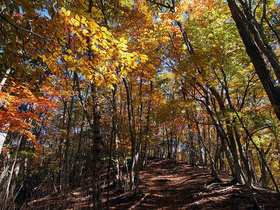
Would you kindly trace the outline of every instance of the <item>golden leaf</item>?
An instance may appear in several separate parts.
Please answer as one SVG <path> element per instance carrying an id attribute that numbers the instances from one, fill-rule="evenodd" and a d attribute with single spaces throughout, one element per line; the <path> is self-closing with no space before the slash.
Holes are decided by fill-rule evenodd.
<path id="1" fill-rule="evenodd" d="M 90 75 L 86 75 L 86 77 L 89 81 L 90 80 L 94 77 L 93 76 L 92 74 L 88 74 Z"/>
<path id="2" fill-rule="evenodd" d="M 66 10 L 63 6 L 62 9 L 63 13 L 67 16 L 70 16 L 71 12 L 68 10 Z"/>
<path id="3" fill-rule="evenodd" d="M 87 29 L 83 29 L 82 32 L 85 37 L 88 32 L 88 30 Z"/>
<path id="4" fill-rule="evenodd" d="M 82 17 L 81 20 L 81 24 L 87 25 L 87 21 L 85 17 Z"/>
<path id="5" fill-rule="evenodd" d="M 101 29 L 102 32 L 106 32 L 107 30 L 107 28 L 102 26 Z"/>

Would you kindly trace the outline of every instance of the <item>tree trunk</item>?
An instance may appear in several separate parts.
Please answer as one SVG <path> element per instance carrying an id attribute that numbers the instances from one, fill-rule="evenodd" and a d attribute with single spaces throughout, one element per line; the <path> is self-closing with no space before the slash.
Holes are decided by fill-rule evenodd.
<path id="1" fill-rule="evenodd" d="M 115 99 L 117 89 L 117 85 L 115 83 L 112 95 L 112 127 L 110 139 L 109 146 L 109 158 L 108 162 L 107 177 L 108 182 L 107 189 L 107 209 L 111 208 L 110 207 L 110 201 L 109 197 L 110 191 L 110 174 L 112 158 L 112 151 L 113 143 L 116 139 L 116 104 L 116 97 Z"/>
<path id="2" fill-rule="evenodd" d="M 90 84 L 91 95 L 92 99 L 92 106 L 93 120 L 92 118 L 88 111 L 86 107 L 82 96 L 81 89 L 79 84 L 79 80 L 78 76 L 76 72 L 74 72 L 74 79 L 76 83 L 76 91 L 78 92 L 78 96 L 86 118 L 89 125 L 93 133 L 92 139 L 91 150 L 91 157 L 89 157 L 90 166 L 88 167 L 91 169 L 92 175 L 92 190 L 93 188 L 92 198 L 94 209 L 100 209 L 101 207 L 100 193 L 99 176 L 101 157 L 101 149 L 103 144 L 101 135 L 100 130 L 101 130 L 100 121 L 101 116 L 100 116 L 98 100 L 97 93 L 97 89 L 95 85 L 94 84 Z"/>
<path id="3" fill-rule="evenodd" d="M 3 146 L 4 144 L 7 136 L 7 132 L 0 132 L 0 156 L 3 148 Z"/>
<path id="4" fill-rule="evenodd" d="M 139 109 L 139 141 L 137 145 L 136 155 L 135 160 L 135 166 L 136 164 L 135 171 L 135 193 L 137 197 L 140 195 L 139 185 L 139 181 L 140 163 L 142 146 L 143 134 L 143 95 L 142 90 L 143 82 L 142 75 L 140 75 L 139 93 L 140 106 Z"/>
<path id="5" fill-rule="evenodd" d="M 124 77 L 123 80 L 126 89 L 127 99 L 127 107 L 129 126 L 130 134 L 130 138 L 132 146 L 131 157 L 132 160 L 130 172 L 130 189 L 131 191 L 134 190 L 135 186 L 135 176 L 136 162 L 135 157 L 136 159 L 136 141 L 135 130 L 133 127 L 133 121 L 132 117 L 133 113 L 132 106 L 131 102 L 132 102 L 131 94 L 126 80 Z"/>
<path id="6" fill-rule="evenodd" d="M 100 132 L 101 128 L 100 123 L 100 118 L 101 118 L 99 110 L 98 99 L 96 95 L 97 91 L 97 89 L 92 83 L 91 87 L 93 103 L 93 126 L 92 124 L 93 131 L 94 137 L 93 135 L 92 154 L 92 178 L 93 198 L 94 209 L 100 209 L 101 207 L 100 193 L 99 176 L 101 157 L 102 138 Z"/>
<path id="7" fill-rule="evenodd" d="M 66 132 L 66 136 L 64 140 L 64 148 L 65 148 L 63 152 L 64 153 L 62 169 L 62 180 L 61 178 L 62 183 L 61 185 L 62 189 L 61 190 L 65 197 L 66 198 L 69 191 L 69 177 L 70 173 L 69 162 L 69 157 L 70 137 L 70 132 L 72 120 L 72 114 L 74 102 L 74 98 L 72 96 L 70 102 L 70 107 L 67 108 L 67 101 L 64 101 L 65 106 L 67 111 L 67 119 Z"/>
<path id="8" fill-rule="evenodd" d="M 261 183 L 262 187 L 267 188 L 268 186 L 268 179 L 266 167 L 264 162 L 261 158 L 260 163 L 261 161 Z M 266 155 L 264 150 L 265 149 L 261 148 L 261 154 L 263 155 L 264 159 Z"/>
<path id="9" fill-rule="evenodd" d="M 0 155 L 1 155 L 4 143 L 6 139 L 8 131 L 8 128 L 6 132 L 3 132 L 5 131 L 0 132 Z M 9 67 L 6 71 L 5 75 L 4 76 L 1 81 L 0 86 L 0 91 L 2 91 L 2 88 L 5 83 L 7 79 L 9 74 L 10 74 L 11 69 Z M 9 127 L 8 125 L 7 127 Z"/>
<path id="10" fill-rule="evenodd" d="M 193 167 L 196 166 L 196 153 L 194 143 L 194 135 L 192 129 L 192 125 L 190 124 L 188 124 L 189 132 L 189 137 L 190 153 L 190 163 Z"/>
<path id="11" fill-rule="evenodd" d="M 235 22 L 246 49 L 246 51 L 250 58 L 261 82 L 273 107 L 277 117 L 280 121 L 280 89 L 279 85 L 275 80 L 272 75 L 263 57 L 250 32 L 250 28 L 255 26 L 250 24 L 246 18 L 243 13 L 238 7 L 235 0 L 227 0 L 232 16 Z"/>
<path id="12" fill-rule="evenodd" d="M 211 174 L 214 176 L 216 181 L 220 181 L 219 175 L 215 165 L 216 165 L 211 153 L 206 146 L 204 141 L 201 135 L 201 134 L 198 122 L 195 117 L 194 118 L 196 125 L 196 129 L 198 134 L 198 138 L 201 143 L 202 144 L 205 151 L 208 155 L 210 160 L 212 172 Z"/>
<path id="13" fill-rule="evenodd" d="M 5 191 L 4 203 L 4 207 L 8 208 L 7 207 L 12 204 L 10 203 L 13 199 L 13 191 L 11 186 L 12 184 L 12 180 L 14 173 L 16 176 L 19 170 L 16 166 L 18 155 L 18 154 L 21 144 L 23 136 L 23 134 L 19 134 L 18 140 L 14 156 L 13 163 L 11 167 L 10 173 L 8 177 L 6 190 Z"/>
<path id="14" fill-rule="evenodd" d="M 148 108 L 146 120 L 146 124 L 145 135 L 146 135 L 145 139 L 144 150 L 144 154 L 143 167 L 146 167 L 147 166 L 148 150 L 147 152 L 148 148 L 148 145 L 150 128 L 150 118 L 151 106 L 152 100 L 149 100 L 148 103 Z M 151 80 L 150 85 L 150 94 L 152 94 L 153 88 L 153 83 Z"/>

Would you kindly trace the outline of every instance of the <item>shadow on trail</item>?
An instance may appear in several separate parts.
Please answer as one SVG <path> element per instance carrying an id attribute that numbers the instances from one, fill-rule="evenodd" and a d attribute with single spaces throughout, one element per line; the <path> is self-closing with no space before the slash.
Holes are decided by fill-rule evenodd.
<path id="1" fill-rule="evenodd" d="M 111 209 L 168 209 L 172 210 L 177 209 L 253 209 L 253 202 L 249 195 L 243 187 L 238 185 L 222 186 L 217 183 L 212 183 L 213 178 L 209 169 L 201 167 L 197 167 L 195 168 L 182 162 L 178 163 L 171 160 L 162 160 L 164 161 L 153 162 L 143 171 L 140 172 L 141 183 L 140 184 L 140 188 L 142 192 L 142 198 L 137 200 L 134 196 L 128 193 L 111 200 Z M 258 199 L 260 206 L 266 209 L 280 209 L 279 201 L 276 198 L 276 192 L 261 189 L 256 191 L 256 195 Z M 229 182 L 232 177 L 225 175 L 221 175 L 221 179 L 225 182 Z"/>

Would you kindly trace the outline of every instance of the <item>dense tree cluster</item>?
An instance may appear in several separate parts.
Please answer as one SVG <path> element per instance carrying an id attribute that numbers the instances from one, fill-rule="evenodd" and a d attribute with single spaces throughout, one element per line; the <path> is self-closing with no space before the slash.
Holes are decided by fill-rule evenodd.
<path id="1" fill-rule="evenodd" d="M 48 0 L 32 1 L 26 0 L 4 1 L 0 4 L 0 148 L 0 208 L 7 209 L 16 203 L 22 204 L 31 196 L 34 188 L 49 185 L 41 194 L 60 194 L 67 197 L 72 187 L 83 187 L 83 174 L 89 175 L 92 188 L 92 203 L 95 209 L 100 209 L 100 171 L 104 166 L 108 167 L 107 183 L 110 183 L 110 173 L 114 173 L 116 185 L 123 191 L 129 190 L 139 194 L 139 170 L 146 166 L 148 157 L 170 158 L 186 160 L 194 166 L 198 164 L 211 166 L 213 176 L 219 180 L 218 170 L 226 171 L 249 189 L 256 185 L 277 190 L 280 182 L 280 141 L 279 137 L 280 101 L 280 37 L 279 3 L 273 0 L 230 0 L 226 1 L 216 0 L 157 0 L 78 0 L 66 1 Z M 125 176 L 120 169 L 120 164 L 127 168 Z"/>

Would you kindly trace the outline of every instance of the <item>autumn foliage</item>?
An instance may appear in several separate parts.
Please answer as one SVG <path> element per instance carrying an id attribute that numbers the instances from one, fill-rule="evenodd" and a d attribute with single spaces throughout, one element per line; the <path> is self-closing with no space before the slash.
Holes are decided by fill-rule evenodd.
<path id="1" fill-rule="evenodd" d="M 0 121 L 1 175 L 0 200 L 6 201 L 0 206 L 4 209 L 12 205 L 21 205 L 32 196 L 29 192 L 38 187 L 41 182 L 50 183 L 46 195 L 54 190 L 56 194 L 67 196 L 71 189 L 82 186 L 84 173 L 91 177 L 92 201 L 93 208 L 101 208 L 99 193 L 100 168 L 108 166 L 107 184 L 110 183 L 110 171 L 114 173 L 116 186 L 139 194 L 139 170 L 145 166 L 149 157 L 169 158 L 185 160 L 194 165 L 208 165 L 218 179 L 218 170 L 224 170 L 250 189 L 255 185 L 278 190 L 280 162 L 279 157 L 280 152 L 278 104 L 279 80 L 279 4 L 275 1 L 227 1 L 213 0 L 179 1 L 175 0 L 167 1 L 140 0 L 132 1 L 94 1 L 90 0 L 74 1 L 16 1 L 1 1 L 0 24 Z M 258 51 L 264 62 L 263 69 L 259 68 L 250 46 Z M 120 175 L 119 163 L 125 164 L 127 180 Z M 270 73 L 266 81 L 261 75 L 264 71 Z"/>

